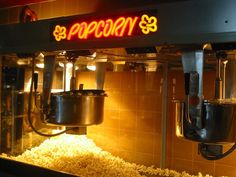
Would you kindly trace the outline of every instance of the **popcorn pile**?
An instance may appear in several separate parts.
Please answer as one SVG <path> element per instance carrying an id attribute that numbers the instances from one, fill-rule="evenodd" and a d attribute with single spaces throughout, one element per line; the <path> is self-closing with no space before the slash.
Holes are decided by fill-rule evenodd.
<path id="1" fill-rule="evenodd" d="M 67 172 L 82 177 L 133 177 L 156 176 L 184 177 L 203 177 L 203 176 L 200 172 L 197 176 L 191 175 L 185 172 L 179 173 L 173 170 L 156 168 L 152 166 L 148 167 L 127 162 L 120 158 L 112 155 L 112 154 L 97 147 L 95 143 L 84 135 L 72 135 L 64 134 L 57 137 L 54 137 L 46 140 L 40 145 L 24 152 L 23 154 L 15 157 L 14 156 L 8 157 L 4 155 L 5 158 L 9 158 L 14 160 L 23 162 L 47 168 L 54 170 Z M 207 177 L 211 177 L 208 175 L 204 176 Z"/>

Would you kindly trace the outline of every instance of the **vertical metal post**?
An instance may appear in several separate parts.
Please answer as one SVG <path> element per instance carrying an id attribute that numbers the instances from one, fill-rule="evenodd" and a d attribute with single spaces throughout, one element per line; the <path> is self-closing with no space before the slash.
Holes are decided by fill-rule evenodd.
<path id="1" fill-rule="evenodd" d="M 96 88 L 100 90 L 103 90 L 105 78 L 106 66 L 107 63 L 105 62 L 96 62 Z"/>
<path id="2" fill-rule="evenodd" d="M 0 115 L 0 153 L 2 152 L 2 148 L 1 150 L 2 144 L 2 118 L 1 114 Z M 0 84 L 0 113 L 2 112 L 2 83 L 1 81 Z M 2 62 L 3 58 L 0 54 L 0 80 L 2 81 Z"/>
<path id="3" fill-rule="evenodd" d="M 66 63 L 62 63 L 64 64 L 63 71 L 63 87 L 64 93 L 66 90 L 66 81 L 67 83 L 66 78 Z"/>
<path id="4" fill-rule="evenodd" d="M 162 97 L 162 115 L 161 128 L 162 126 L 161 133 L 161 151 L 160 164 L 160 168 L 165 168 L 166 160 L 166 156 L 167 138 L 167 127 L 168 109 L 168 63 L 163 63 L 163 80 Z"/>
<path id="5" fill-rule="evenodd" d="M 197 50 L 195 51 L 191 51 L 183 52 L 182 55 L 182 63 L 185 76 L 185 106 L 186 110 L 185 112 L 187 120 L 190 124 L 192 119 L 189 117 L 195 117 L 196 121 L 194 125 L 195 126 L 200 129 L 203 127 L 201 115 L 202 115 L 202 111 L 203 91 L 203 78 L 204 58 L 204 51 L 202 50 Z M 190 101 L 191 99 L 191 103 L 190 105 Z"/>
<path id="6" fill-rule="evenodd" d="M 222 92 L 223 98 L 224 100 L 225 98 L 225 87 L 226 79 L 225 81 L 226 73 L 226 66 L 228 62 L 228 60 L 226 60 L 222 62 L 223 64 L 223 70 L 222 68 L 223 72 L 222 74 L 223 74 L 222 78 L 223 82 L 223 88 L 222 90 L 223 94 Z"/>
<path id="7" fill-rule="evenodd" d="M 10 142 L 11 148 L 11 154 L 14 154 L 16 149 L 16 138 L 15 133 L 16 133 L 15 129 L 16 125 L 15 120 L 15 106 L 16 102 L 15 93 L 15 87 L 11 87 L 11 116 L 12 114 L 11 119 L 11 144 Z"/>
<path id="8" fill-rule="evenodd" d="M 44 64 L 43 79 L 43 92 L 42 96 L 43 100 L 42 99 L 43 105 L 44 112 L 45 111 L 47 111 L 48 106 L 50 103 L 51 91 L 53 80 L 54 77 L 53 77 L 55 70 L 56 59 L 54 55 L 50 55 L 52 56 L 45 56 L 44 60 Z M 33 65 L 32 67 L 34 67 Z"/>

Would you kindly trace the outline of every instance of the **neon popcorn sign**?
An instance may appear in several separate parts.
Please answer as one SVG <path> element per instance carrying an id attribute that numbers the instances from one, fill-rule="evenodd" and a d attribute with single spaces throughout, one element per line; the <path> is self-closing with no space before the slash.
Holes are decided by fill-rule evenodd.
<path id="1" fill-rule="evenodd" d="M 114 38 L 119 38 L 140 35 L 146 35 L 154 33 L 158 31 L 158 18 L 152 14 L 144 13 L 139 14 L 124 16 L 119 16 L 108 18 L 104 18 L 93 20 L 85 20 L 81 19 L 79 20 L 74 20 L 72 24 L 71 22 L 57 23 L 53 24 L 52 29 L 52 39 L 58 42 L 62 41 L 81 40 L 91 39 Z"/>

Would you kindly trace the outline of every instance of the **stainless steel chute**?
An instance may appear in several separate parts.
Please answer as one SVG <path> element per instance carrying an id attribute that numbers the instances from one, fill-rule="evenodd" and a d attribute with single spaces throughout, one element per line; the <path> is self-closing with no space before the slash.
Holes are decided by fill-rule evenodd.
<path id="1" fill-rule="evenodd" d="M 228 62 L 226 52 L 220 51 L 215 53 L 217 58 L 216 66 L 215 93 L 215 97 L 209 100 L 204 100 L 202 90 L 203 82 L 202 78 L 203 66 L 203 61 L 204 55 L 198 56 L 196 51 L 191 53 L 187 52 L 182 55 L 182 61 L 184 70 L 185 82 L 185 101 L 175 100 L 176 135 L 179 137 L 194 141 L 199 142 L 199 151 L 202 155 L 204 157 L 209 160 L 216 160 L 224 157 L 233 151 L 236 147 L 236 104 L 234 94 L 235 96 L 235 81 L 233 73 L 235 72 L 235 62 L 232 60 Z M 222 144 L 226 144 L 225 143 L 234 144 L 229 150 L 223 153 L 223 148 Z"/>

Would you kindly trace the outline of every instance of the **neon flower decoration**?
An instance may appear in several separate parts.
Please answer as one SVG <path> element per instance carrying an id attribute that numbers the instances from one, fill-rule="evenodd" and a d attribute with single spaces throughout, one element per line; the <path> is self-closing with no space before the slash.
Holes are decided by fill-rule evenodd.
<path id="1" fill-rule="evenodd" d="M 143 30 L 141 31 L 145 34 L 149 34 L 151 32 L 156 32 L 157 30 L 157 18 L 153 16 L 149 17 L 148 15 L 144 14 L 143 16 L 142 14 L 141 20 L 139 24 L 139 27 Z"/>
<path id="2" fill-rule="evenodd" d="M 56 41 L 61 41 L 62 39 L 66 39 L 66 27 L 58 25 L 56 25 L 54 30 L 53 33 L 54 36 Z"/>

